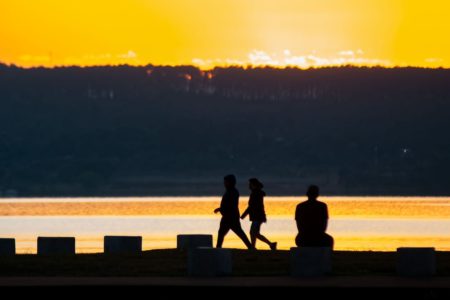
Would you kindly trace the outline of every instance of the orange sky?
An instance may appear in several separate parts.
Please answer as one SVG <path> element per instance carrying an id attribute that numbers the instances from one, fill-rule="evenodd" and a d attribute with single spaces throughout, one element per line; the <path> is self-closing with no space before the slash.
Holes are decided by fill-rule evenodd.
<path id="1" fill-rule="evenodd" d="M 303 67 L 352 63 L 357 64 L 407 65 L 437 67 L 450 67 L 450 1 L 446 0 L 276 0 L 172 0 L 168 1 L 142 0 L 0 0 L 0 61 L 26 66 L 129 64 L 195 64 L 206 68 L 214 65 L 235 64 L 266 64 L 279 66 L 294 65 Z"/>

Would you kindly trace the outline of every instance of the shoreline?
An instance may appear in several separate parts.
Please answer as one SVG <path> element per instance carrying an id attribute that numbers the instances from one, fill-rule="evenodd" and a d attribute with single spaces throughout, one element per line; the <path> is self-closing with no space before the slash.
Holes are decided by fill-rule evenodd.
<path id="1" fill-rule="evenodd" d="M 135 198 L 199 198 L 222 197 L 221 191 L 220 187 L 210 192 L 203 192 L 199 193 L 187 191 L 176 192 L 172 193 L 168 192 L 152 192 L 135 194 L 127 192 L 121 193 L 95 193 L 50 193 L 46 194 L 34 193 L 22 193 L 12 196 L 0 196 L 0 200 L 17 199 L 75 199 L 79 198 L 86 199 L 108 198 L 112 199 Z M 446 198 L 450 197 L 450 193 L 429 193 L 391 192 L 383 193 L 377 192 L 373 193 L 367 192 L 355 192 L 354 193 L 348 192 L 336 192 L 321 194 L 322 197 L 371 197 L 375 198 L 379 197 L 394 198 L 398 197 L 403 198 Z M 300 198 L 304 197 L 304 191 L 300 191 L 296 192 L 274 192 L 269 195 L 272 197 L 285 197 Z M 242 193 L 240 197 L 247 197 L 248 193 Z M 242 187 L 238 190 L 247 191 L 246 187 Z"/>

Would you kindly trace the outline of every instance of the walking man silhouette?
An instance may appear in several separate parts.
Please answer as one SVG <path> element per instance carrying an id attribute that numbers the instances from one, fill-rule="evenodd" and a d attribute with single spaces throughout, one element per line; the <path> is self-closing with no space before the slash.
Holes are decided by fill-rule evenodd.
<path id="1" fill-rule="evenodd" d="M 222 198 L 221 202 L 220 207 L 214 210 L 216 214 L 220 212 L 222 216 L 218 233 L 217 248 L 222 248 L 223 242 L 226 235 L 230 229 L 244 242 L 248 249 L 254 249 L 248 238 L 242 228 L 240 223 L 239 200 L 239 193 L 235 186 L 236 186 L 236 177 L 233 175 L 228 175 L 224 177 L 224 184 L 226 191 Z"/>

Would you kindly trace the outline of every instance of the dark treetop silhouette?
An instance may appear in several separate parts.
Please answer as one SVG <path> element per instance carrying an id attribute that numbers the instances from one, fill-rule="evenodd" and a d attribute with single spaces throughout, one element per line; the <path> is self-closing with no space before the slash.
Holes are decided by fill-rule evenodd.
<path id="1" fill-rule="evenodd" d="M 253 247 L 256 247 L 256 240 L 259 239 L 269 245 L 272 250 L 276 250 L 277 244 L 276 242 L 271 242 L 264 236 L 260 232 L 261 224 L 267 222 L 264 206 L 264 198 L 266 194 L 262 189 L 264 185 L 256 178 L 250 178 L 249 181 L 249 186 L 251 193 L 248 204 L 248 208 L 244 212 L 241 217 L 243 220 L 248 215 L 250 216 L 250 220 L 252 223 L 250 231 L 251 241 Z"/>
<path id="2" fill-rule="evenodd" d="M 295 218 L 299 232 L 296 238 L 296 244 L 300 247 L 333 247 L 334 241 L 332 237 L 326 233 L 328 222 L 328 209 L 326 204 L 317 200 L 319 193 L 319 186 L 311 185 L 306 193 L 308 200 L 296 206 Z"/>
<path id="3" fill-rule="evenodd" d="M 217 248 L 221 248 L 223 243 L 224 238 L 230 229 L 242 240 L 249 249 L 253 249 L 254 248 L 250 242 L 246 235 L 242 229 L 240 222 L 239 201 L 239 193 L 235 186 L 236 186 L 236 177 L 233 175 L 228 175 L 224 177 L 224 184 L 226 191 L 222 198 L 221 204 L 219 208 L 214 211 L 216 213 L 220 212 L 222 216 L 218 233 Z"/>

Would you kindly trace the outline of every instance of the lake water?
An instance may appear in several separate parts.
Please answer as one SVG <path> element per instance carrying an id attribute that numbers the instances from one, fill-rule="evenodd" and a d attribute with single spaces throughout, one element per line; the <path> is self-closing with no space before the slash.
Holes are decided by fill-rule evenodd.
<path id="1" fill-rule="evenodd" d="M 220 218 L 211 211 L 219 205 L 220 197 L 169 197 L 165 198 L 148 197 L 144 198 L 70 198 L 28 199 L 0 199 L 0 237 L 16 237 L 17 253 L 36 253 L 36 240 L 38 236 L 75 236 L 77 253 L 103 252 L 103 235 L 138 235 L 143 236 L 144 249 L 172 248 L 176 247 L 176 235 L 180 233 L 194 233 L 213 234 L 215 240 Z M 336 250 L 359 250 L 392 251 L 401 246 L 431 246 L 441 250 L 450 250 L 450 197 L 321 197 L 329 205 L 330 219 L 328 232 L 335 237 Z M 262 233 L 272 240 L 278 241 L 280 249 L 288 249 L 295 245 L 296 228 L 294 218 L 295 206 L 304 198 L 290 197 L 266 197 L 266 208 L 268 222 L 262 226 Z M 245 248 L 231 231 L 225 241 L 224 247 Z M 241 212 L 245 207 L 248 197 L 241 197 Z M 247 233 L 251 223 L 246 219 L 242 224 Z M 256 246 L 261 249 L 268 249 L 266 245 L 259 242 Z"/>

